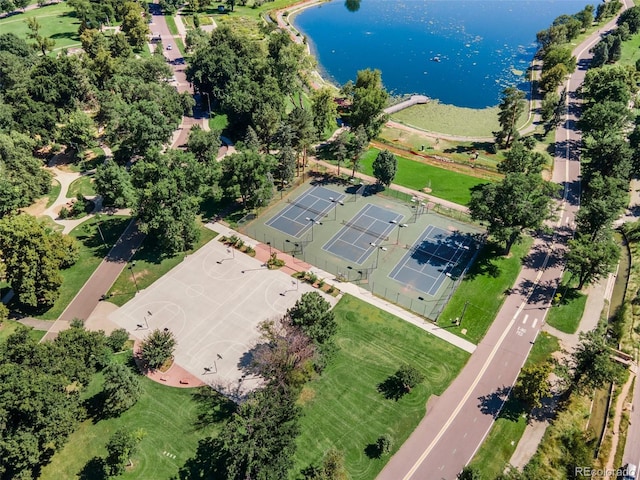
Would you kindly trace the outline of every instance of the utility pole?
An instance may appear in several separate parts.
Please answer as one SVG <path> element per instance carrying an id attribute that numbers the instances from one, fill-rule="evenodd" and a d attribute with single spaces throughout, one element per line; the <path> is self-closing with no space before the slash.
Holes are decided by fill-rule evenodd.
<path id="1" fill-rule="evenodd" d="M 456 325 L 459 326 L 460 326 L 469 303 L 469 301 L 465 301 L 462 312 L 459 318 L 456 319 Z"/>

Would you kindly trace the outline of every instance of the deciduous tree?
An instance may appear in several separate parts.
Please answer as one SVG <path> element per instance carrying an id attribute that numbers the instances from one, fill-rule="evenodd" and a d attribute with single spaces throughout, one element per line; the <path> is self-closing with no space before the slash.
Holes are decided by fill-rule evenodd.
<path id="1" fill-rule="evenodd" d="M 578 289 L 581 289 L 585 284 L 589 284 L 612 272 L 617 264 L 619 256 L 619 248 L 612 236 L 611 231 L 603 227 L 597 235 L 578 234 L 575 239 L 569 240 L 569 249 L 566 254 L 567 268 L 578 277 Z"/>
<path id="2" fill-rule="evenodd" d="M 552 370 L 551 364 L 547 362 L 540 364 L 534 364 L 524 367 L 521 371 L 513 391 L 514 396 L 526 404 L 529 410 L 541 407 L 543 398 L 550 397 L 551 393 L 549 381 L 549 376 Z"/>
<path id="3" fill-rule="evenodd" d="M 509 148 L 513 139 L 517 132 L 516 127 L 516 123 L 523 112 L 525 107 L 525 93 L 515 87 L 506 87 L 502 93 L 502 99 L 498 107 L 499 108 L 498 119 L 501 130 L 494 133 L 498 145 Z"/>
<path id="4" fill-rule="evenodd" d="M 385 150 L 379 152 L 373 163 L 373 172 L 374 176 L 378 181 L 378 183 L 388 187 L 392 183 L 397 171 L 397 158 L 390 151 L 385 149 Z"/>
<path id="5" fill-rule="evenodd" d="M 177 343 L 173 334 L 170 330 L 163 330 L 155 329 L 145 338 L 141 344 L 140 352 L 142 357 L 151 369 L 156 369 L 163 365 L 168 360 L 172 357 Z"/>
<path id="6" fill-rule="evenodd" d="M 505 243 L 505 254 L 509 253 L 512 245 L 520 238 L 524 230 L 540 228 L 545 220 L 551 218 L 552 197 L 557 193 L 558 187 L 541 179 L 539 175 L 515 173 L 506 175 L 503 181 L 497 183 L 483 184 L 473 190 L 469 208 L 472 218 L 488 223 L 488 232 L 498 240 Z"/>
<path id="7" fill-rule="evenodd" d="M 112 160 L 108 160 L 103 164 L 98 166 L 94 178 L 94 184 L 96 192 L 103 198 L 103 205 L 119 208 L 125 208 L 133 206 L 136 200 L 136 193 L 131 181 L 131 177 L 126 168 L 120 166 Z"/>
<path id="8" fill-rule="evenodd" d="M 383 111 L 386 106 L 388 99 L 388 94 L 382 85 L 381 72 L 378 70 L 367 69 L 358 71 L 356 80 L 353 90 L 352 103 L 349 115 L 349 124 L 355 131 L 359 126 L 363 127 L 368 138 L 375 138 L 379 133 L 382 126 L 386 120 L 386 116 Z"/>

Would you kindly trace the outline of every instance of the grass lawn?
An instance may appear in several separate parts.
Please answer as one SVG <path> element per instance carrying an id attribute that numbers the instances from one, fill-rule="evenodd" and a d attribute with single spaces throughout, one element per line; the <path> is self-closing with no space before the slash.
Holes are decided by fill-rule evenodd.
<path id="1" fill-rule="evenodd" d="M 60 291 L 60 295 L 52 307 L 36 318 L 51 320 L 57 319 L 98 266 L 108 251 L 103 244 L 97 228 L 97 219 L 92 217 L 72 230 L 70 235 L 80 241 L 80 255 L 78 261 L 71 267 L 62 271 L 63 281 Z M 101 227 L 106 243 L 110 246 L 114 244 L 130 221 L 128 217 L 115 216 L 109 217 L 103 217 Z"/>
<path id="2" fill-rule="evenodd" d="M 510 460 L 527 425 L 526 419 L 522 414 L 522 408 L 517 402 L 509 400 L 498 418 L 492 427 L 489 434 L 472 460 L 471 465 L 479 470 L 482 479 L 495 479 L 504 469 Z M 524 365 L 538 364 L 550 360 L 552 353 L 560 349 L 558 338 L 541 331 Z"/>
<path id="3" fill-rule="evenodd" d="M 61 185 L 60 182 L 55 179 L 52 179 L 52 182 L 50 190 L 48 194 L 47 195 L 47 200 L 46 207 L 44 208 L 48 208 L 52 206 L 60 193 L 61 189 Z"/>
<path id="4" fill-rule="evenodd" d="M 432 195 L 463 205 L 468 203 L 471 195 L 470 188 L 488 181 L 482 179 L 444 169 L 408 159 L 397 155 L 398 163 L 397 172 L 393 183 L 420 191 L 430 186 Z M 373 175 L 373 163 L 380 150 L 372 148 L 362 157 L 360 170 L 367 175 Z"/>
<path id="5" fill-rule="evenodd" d="M 11 320 L 6 320 L 0 324 L 0 343 L 4 342 L 10 335 L 14 333 L 20 324 L 21 323 Z M 38 330 L 31 328 L 29 331 L 29 336 L 38 342 L 46 333 L 46 331 Z"/>
<path id="6" fill-rule="evenodd" d="M 458 373 L 469 357 L 467 353 L 389 314 L 346 294 L 334 309 L 339 328 L 336 340 L 339 350 L 319 379 L 312 381 L 305 386 L 300 396 L 303 412 L 294 469 L 291 473 L 291 478 L 308 465 L 318 463 L 327 449 L 334 447 L 344 452 L 347 468 L 353 480 L 374 479 L 389 458 L 373 459 L 368 457 L 365 450 L 382 434 L 387 433 L 393 437 L 394 452 L 399 448 L 424 416 L 426 402 L 430 395 L 441 393 Z M 395 372 L 403 362 L 413 365 L 425 375 L 425 382 L 397 401 L 386 399 L 377 390 L 377 386 Z"/>
<path id="7" fill-rule="evenodd" d="M 26 19 L 32 17 L 36 17 L 41 27 L 40 34 L 56 41 L 54 49 L 58 49 L 80 44 L 80 40 L 77 34 L 80 23 L 73 11 L 65 1 L 57 4 L 44 7 L 29 11 L 25 13 L 20 13 L 0 20 L 0 30 L 3 34 L 14 33 L 19 37 L 28 41 L 29 44 L 33 42 L 26 37 L 29 31 L 26 23 Z"/>
<path id="8" fill-rule="evenodd" d="M 75 180 L 70 184 L 68 192 L 66 197 L 75 198 L 79 192 L 81 194 L 84 196 L 91 196 L 96 195 L 92 177 L 87 176 L 83 176 Z"/>
<path id="9" fill-rule="evenodd" d="M 416 105 L 391 115 L 392 120 L 427 131 L 436 132 L 443 132 L 450 135 L 469 137 L 493 137 L 492 132 L 500 129 L 498 121 L 498 108 L 494 107 L 483 109 L 472 109 L 443 104 L 432 100 L 428 104 Z M 524 113 L 519 125 L 527 119 Z"/>
<path id="10" fill-rule="evenodd" d="M 171 15 L 165 15 L 165 19 L 167 26 L 169 30 L 172 35 L 179 35 L 175 21 L 175 18 Z M 167 48 L 165 44 L 163 48 Z"/>
<path id="11" fill-rule="evenodd" d="M 180 253 L 175 256 L 167 258 L 162 256 L 162 251 L 146 240 L 134 256 L 135 266 L 132 270 L 128 268 L 124 269 L 108 293 L 113 296 L 108 300 L 120 307 L 135 296 L 136 286 L 140 290 L 148 287 L 164 275 L 183 260 L 185 256 L 194 252 L 214 238 L 216 233 L 201 225 L 200 230 L 201 232 L 200 239 L 195 248 L 189 251 Z M 133 276 L 135 276 L 136 285 L 134 283 Z"/>
<path id="12" fill-rule="evenodd" d="M 564 295 L 559 304 L 555 304 L 549 311 L 546 320 L 549 325 L 565 333 L 572 334 L 576 332 L 584 312 L 587 298 L 588 296 L 572 288 L 566 289 L 563 284 L 557 291 Z"/>
<path id="13" fill-rule="evenodd" d="M 479 254 L 474 263 L 438 319 L 438 325 L 477 344 L 482 338 L 495 318 L 505 298 L 505 291 L 512 287 L 522 267 L 522 260 L 528 252 L 532 242 L 530 236 L 512 247 L 510 255 L 506 257 L 501 254 L 504 246 L 488 243 Z M 468 302 L 462 322 L 460 326 L 454 326 L 455 318 L 460 316 L 466 302 Z M 461 329 L 467 329 L 466 335 L 462 335 Z"/>
<path id="14" fill-rule="evenodd" d="M 137 404 L 117 418 L 84 421 L 61 450 L 54 455 L 50 464 L 43 468 L 40 478 L 44 480 L 86 478 L 99 478 L 91 468 L 93 457 L 102 457 L 106 455 L 105 446 L 112 434 L 118 429 L 124 427 L 131 430 L 143 429 L 147 434 L 139 445 L 139 450 L 133 457 L 133 468 L 129 469 L 119 478 L 128 479 L 167 479 L 177 475 L 179 467 L 195 453 L 199 439 L 217 432 L 217 424 L 211 424 L 205 428 L 196 427 L 201 405 L 194 397 L 195 389 L 185 389 L 173 388 L 159 384 L 141 376 L 142 395 Z M 94 378 L 82 397 L 88 400 L 101 391 L 104 379 L 100 372 Z M 116 355 L 122 362 L 131 360 L 131 351 Z M 84 470 L 84 477 L 78 475 Z"/>

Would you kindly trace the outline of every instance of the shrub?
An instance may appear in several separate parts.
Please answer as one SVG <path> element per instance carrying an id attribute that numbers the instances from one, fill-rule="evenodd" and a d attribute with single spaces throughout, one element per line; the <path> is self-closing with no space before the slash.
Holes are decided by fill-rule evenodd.
<path id="1" fill-rule="evenodd" d="M 110 349 L 114 352 L 119 352 L 123 350 L 127 341 L 129 340 L 129 333 L 123 328 L 114 330 L 108 337 L 107 340 L 107 344 Z"/>
<path id="2" fill-rule="evenodd" d="M 392 437 L 388 434 L 383 434 L 377 439 L 376 444 L 377 449 L 380 456 L 389 454 L 391 452 L 393 445 Z"/>
<path id="3" fill-rule="evenodd" d="M 141 355 L 151 369 L 156 369 L 160 367 L 168 360 L 172 357 L 176 344 L 175 338 L 172 332 L 167 329 L 163 330 L 156 329 L 142 342 L 141 349 Z"/>

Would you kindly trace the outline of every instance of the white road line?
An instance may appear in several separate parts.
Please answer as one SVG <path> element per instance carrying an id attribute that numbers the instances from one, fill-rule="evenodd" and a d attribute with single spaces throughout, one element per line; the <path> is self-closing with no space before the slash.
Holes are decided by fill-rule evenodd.
<path id="1" fill-rule="evenodd" d="M 535 328 L 538 321 L 538 320 L 539 319 L 535 318 L 532 324 L 532 328 Z"/>
<path id="2" fill-rule="evenodd" d="M 524 317 L 523 322 L 521 323 L 526 324 L 527 321 L 529 316 L 527 313 Z"/>
<path id="3" fill-rule="evenodd" d="M 481 370 L 476 377 L 456 407 L 454 411 L 433 440 L 421 455 L 417 461 L 403 478 L 403 480 L 409 480 L 428 456 L 460 412 L 463 406 L 469 398 L 471 394 L 480 381 L 500 347 L 505 338 L 513 326 L 518 316 L 527 302 L 523 302 L 520 306 L 511 320 L 494 346 L 490 354 L 483 365 Z"/>

